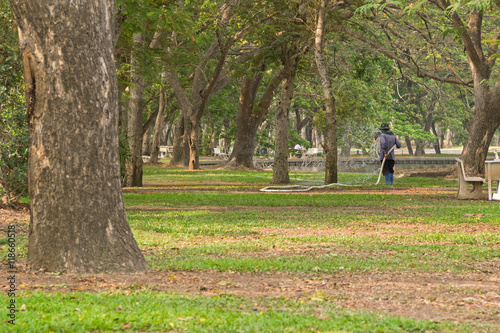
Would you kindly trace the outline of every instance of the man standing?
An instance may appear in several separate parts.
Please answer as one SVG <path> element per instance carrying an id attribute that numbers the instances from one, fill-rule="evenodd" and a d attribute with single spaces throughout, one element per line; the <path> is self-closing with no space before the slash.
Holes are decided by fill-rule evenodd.
<path id="1" fill-rule="evenodd" d="M 380 137 L 380 159 L 383 164 L 382 172 L 386 180 L 386 185 L 393 185 L 393 179 L 395 159 L 394 149 L 391 149 L 395 146 L 400 149 L 401 144 L 398 140 L 395 135 L 390 129 L 389 124 L 385 123 L 382 123 L 379 129 L 382 133 Z"/>

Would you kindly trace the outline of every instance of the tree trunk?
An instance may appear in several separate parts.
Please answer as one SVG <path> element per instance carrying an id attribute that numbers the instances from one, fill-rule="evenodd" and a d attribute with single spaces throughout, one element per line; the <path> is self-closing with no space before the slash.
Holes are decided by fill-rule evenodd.
<path id="1" fill-rule="evenodd" d="M 53 272 L 84 273 L 123 272 L 145 272 L 148 266 L 134 239 L 128 223 L 121 191 L 118 146 L 118 95 L 116 71 L 113 55 L 113 1 L 70 2 L 63 0 L 31 1 L 12 1 L 10 3 L 19 26 L 20 48 L 22 52 L 26 86 L 27 110 L 30 133 L 29 172 L 29 188 L 31 212 L 28 253 L 28 267 L 35 272 L 41 269 Z"/>
<path id="2" fill-rule="evenodd" d="M 273 172 L 273 184 L 287 184 L 290 182 L 288 164 L 289 151 L 288 138 L 288 131 L 290 126 L 289 117 L 292 101 L 294 94 L 294 84 L 298 59 L 298 51 L 296 47 L 292 45 L 291 49 L 286 43 L 282 47 L 282 61 L 284 69 L 285 69 L 286 77 L 283 81 L 279 104 L 276 116 L 275 149 Z"/>
<path id="3" fill-rule="evenodd" d="M 421 139 L 415 139 L 415 144 L 416 148 L 415 149 L 415 156 L 421 156 L 425 155 L 425 141 Z"/>
<path id="4" fill-rule="evenodd" d="M 475 113 L 471 125 L 468 138 L 463 150 L 461 158 L 464 163 L 464 166 L 466 174 L 471 176 L 478 175 L 484 175 L 485 171 L 485 162 L 489 146 L 495 132 L 499 126 L 500 122 L 499 100 L 495 103 L 491 102 L 487 105 L 478 102 L 481 98 L 481 96 L 476 95 Z"/>
<path id="5" fill-rule="evenodd" d="M 194 120 L 190 120 L 187 134 L 189 149 L 189 170 L 195 170 L 199 169 L 199 146 L 200 128 L 200 123 Z"/>
<path id="6" fill-rule="evenodd" d="M 262 121 L 268 112 L 273 99 L 274 93 L 283 79 L 284 75 L 284 70 L 282 70 L 273 77 L 262 96 L 258 105 L 255 105 L 258 90 L 262 82 L 263 76 L 266 66 L 262 65 L 256 71 L 252 77 L 247 77 L 243 79 L 239 102 L 239 107 L 237 117 L 237 127 L 233 152 L 227 165 L 230 166 L 241 166 L 253 168 L 253 157 L 255 149 L 257 131 Z"/>
<path id="7" fill-rule="evenodd" d="M 289 156 L 288 142 L 289 114 L 286 103 L 290 103 L 284 95 L 287 95 L 287 92 L 290 88 L 285 79 L 284 83 L 281 102 L 276 115 L 275 142 L 275 150 L 273 172 L 273 184 L 286 184 L 290 183 L 288 165 L 288 154 Z M 286 84 L 287 88 L 284 88 Z"/>
<path id="8" fill-rule="evenodd" d="M 436 154 L 441 154 L 440 138 L 442 138 L 442 134 L 441 136 L 439 135 L 434 121 L 432 121 L 432 125 L 431 126 L 432 132 L 436 137 L 433 146 Z"/>
<path id="9" fill-rule="evenodd" d="M 262 121 L 263 117 L 261 114 L 254 114 L 254 106 L 257 90 L 262 80 L 262 75 L 259 74 L 253 78 L 244 78 L 240 94 L 239 105 L 237 117 L 237 126 L 232 155 L 229 160 L 228 165 L 241 166 L 252 168 L 254 167 L 253 158 L 256 142 L 256 135 L 258 127 Z"/>
<path id="10" fill-rule="evenodd" d="M 158 163 L 159 150 L 160 142 L 160 137 L 163 131 L 163 123 L 165 116 L 166 104 L 166 98 L 165 94 L 167 89 L 163 86 L 160 90 L 160 96 L 158 112 L 155 122 L 154 131 L 151 146 L 150 163 Z"/>
<path id="11" fill-rule="evenodd" d="M 324 42 L 326 26 L 326 17 L 329 0 L 321 0 L 318 12 L 318 18 L 315 36 L 315 59 L 320 79 L 323 92 L 326 110 L 325 119 L 326 126 L 325 135 L 325 143 L 324 147 L 326 152 L 325 175 L 325 184 L 337 183 L 338 179 L 337 158 L 337 133 L 336 116 L 335 99 L 333 94 L 331 77 L 328 70 L 327 60 L 324 53 Z"/>
<path id="12" fill-rule="evenodd" d="M 409 156 L 413 156 L 413 151 L 412 144 L 411 140 L 409 136 L 405 136 L 405 142 L 407 146 Z"/>
<path id="13" fill-rule="evenodd" d="M 253 159 L 256 143 L 256 138 L 257 130 L 259 125 L 262 120 L 255 117 L 251 117 L 249 122 L 244 122 L 238 118 L 236 136 L 232 156 L 230 157 L 231 163 L 237 166 L 243 166 L 249 168 L 254 168 Z"/>
<path id="14" fill-rule="evenodd" d="M 172 157 L 169 165 L 174 166 L 187 166 L 187 160 L 186 156 L 188 156 L 189 152 L 189 147 L 186 146 L 185 141 L 185 125 L 184 114 L 182 110 L 174 130 L 173 148 Z"/>
<path id="15" fill-rule="evenodd" d="M 143 135 L 142 144 L 142 155 L 146 155 L 149 156 L 151 152 L 151 134 L 152 128 L 153 127 L 149 126 L 146 131 Z"/>
<path id="16" fill-rule="evenodd" d="M 131 156 L 126 165 L 126 174 L 124 184 L 125 187 L 142 187 L 142 163 L 143 165 L 142 156 L 143 128 L 143 117 L 144 99 L 143 99 L 145 87 L 144 77 L 140 71 L 140 65 L 134 50 L 133 52 L 131 62 L 132 76 L 131 78 L 133 86 L 130 91 L 130 106 L 128 120 L 128 131 L 129 145 Z M 133 35 L 133 41 L 136 47 L 144 47 L 144 36 L 139 33 Z"/>

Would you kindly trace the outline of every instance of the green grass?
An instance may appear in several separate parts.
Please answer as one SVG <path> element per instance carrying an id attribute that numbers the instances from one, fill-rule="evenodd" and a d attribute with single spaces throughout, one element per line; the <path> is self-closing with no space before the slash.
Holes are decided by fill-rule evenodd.
<path id="1" fill-rule="evenodd" d="M 403 196 L 387 194 L 350 194 L 337 192 L 333 186 L 328 195 L 313 192 L 297 193 L 229 193 L 225 191 L 188 191 L 157 193 L 125 193 L 124 198 L 129 211 L 129 220 L 140 246 L 155 250 L 147 258 L 154 269 L 178 269 L 252 271 L 281 271 L 294 273 L 351 271 L 356 272 L 385 271 L 460 272 L 473 271 L 475 263 L 493 260 L 499 257 L 500 236 L 488 231 L 469 235 L 462 228 L 474 224 L 496 226 L 500 225 L 500 212 L 495 202 L 481 201 L 459 201 L 448 195 L 415 195 Z M 256 174 L 271 181 L 271 172 L 225 171 L 211 170 L 210 173 L 219 175 L 214 179 L 252 179 Z M 451 186 L 454 181 L 425 178 L 402 178 L 397 182 L 411 186 Z M 318 229 L 315 236 L 286 236 L 296 228 Z M 353 182 L 369 179 L 374 175 L 352 174 L 341 174 L 344 180 Z M 175 179 L 175 171 L 188 176 L 184 170 L 160 169 L 158 176 Z M 319 180 L 320 173 L 297 173 L 297 180 Z M 213 179 L 207 172 L 191 173 L 199 182 Z M 366 235 L 366 230 L 378 230 L 382 234 L 390 232 L 388 237 Z M 335 234 L 335 230 L 352 230 L 352 235 Z M 187 208 L 179 210 L 162 210 L 180 207 Z M 330 231 L 325 236 L 321 230 L 326 228 Z M 269 227 L 275 231 L 263 233 Z"/>
<path id="2" fill-rule="evenodd" d="M 387 206 L 396 207 L 400 204 L 406 204 L 415 200 L 415 196 L 407 196 L 376 194 L 320 194 L 312 192 L 302 193 L 291 193 L 283 194 L 272 192 L 250 193 L 228 193 L 212 191 L 188 191 L 184 192 L 146 193 L 124 193 L 124 198 L 127 206 L 131 207 L 138 206 L 158 207 L 195 206 L 208 206 L 231 207 L 240 206 L 253 207 L 257 206 L 270 207 L 329 207 L 336 206 L 340 207 L 349 206 L 361 207 L 372 206 Z"/>
<path id="3" fill-rule="evenodd" d="M 457 331 L 468 332 L 472 326 L 445 322 L 439 323 L 421 320 L 415 320 L 370 312 L 339 309 L 333 301 L 320 294 L 297 299 L 275 298 L 244 298 L 224 295 L 209 297 L 189 296 L 146 290 L 136 292 L 60 293 L 26 292 L 17 300 L 18 304 L 25 304 L 26 311 L 17 313 L 15 327 L 2 320 L 0 327 L 1 332 L 73 332 L 148 331 L 203 332 L 321 332 L 332 331 L 355 332 L 394 332 Z M 1 295 L 0 300 L 5 304 L 7 300 L 5 295 Z"/>
<path id="4" fill-rule="evenodd" d="M 272 184 L 273 171 L 245 171 L 223 170 L 208 169 L 201 171 L 189 171 L 179 168 L 164 168 L 153 166 L 144 166 L 144 181 L 149 182 L 188 182 L 198 184 L 203 183 L 204 185 L 225 183 L 235 185 L 243 183 L 247 185 L 257 185 L 268 186 Z M 456 186 L 457 182 L 454 180 L 419 177 L 396 179 L 396 186 L 429 186 L 433 187 L 438 186 L 444 187 L 449 186 Z M 358 173 L 339 173 L 337 181 L 341 184 L 370 186 L 375 184 L 378 178 L 378 170 L 374 170 L 372 174 Z M 324 183 L 324 173 L 290 171 L 289 176 L 292 184 L 298 184 L 321 185 Z"/>
<path id="5" fill-rule="evenodd" d="M 129 221 L 137 241 L 153 270 L 212 270 L 242 272 L 281 272 L 301 276 L 320 274 L 396 272 L 433 272 L 466 273 L 477 272 L 477 265 L 498 260 L 500 256 L 500 236 L 497 231 L 500 224 L 499 202 L 457 200 L 451 195 L 347 194 L 334 187 L 325 194 L 316 192 L 294 193 L 253 193 L 237 192 L 241 187 L 268 187 L 272 180 L 272 171 L 233 171 L 211 170 L 189 172 L 184 170 L 146 166 L 144 178 L 147 184 L 158 188 L 175 182 L 189 185 L 169 192 L 148 193 L 149 187 L 144 188 L 144 193 L 124 193 Z M 324 332 L 330 331 L 361 332 L 476 332 L 476 325 L 412 320 L 380 313 L 342 309 L 331 299 L 322 295 L 308 295 L 293 299 L 240 297 L 221 295 L 211 297 L 182 295 L 157 291 L 154 285 L 145 284 L 135 291 L 111 288 L 96 293 L 80 292 L 49 293 L 22 291 L 17 298 L 17 305 L 25 304 L 27 311 L 17 312 L 16 327 L 8 326 L 5 318 L 0 321 L 0 331 L 45 332 L 171 331 L 178 332 Z M 456 181 L 430 178 L 396 178 L 397 186 L 416 187 L 456 187 Z M 339 174 L 339 182 L 370 190 L 379 187 L 374 185 L 378 174 Z M 322 184 L 323 173 L 291 172 L 290 177 L 294 184 Z M 19 257 L 26 257 L 28 228 L 26 223 L 14 222 L 19 233 L 15 246 Z M 1 239 L 0 251 L 5 254 L 6 241 Z M 4 306 L 8 301 L 4 292 L 0 299 Z"/>

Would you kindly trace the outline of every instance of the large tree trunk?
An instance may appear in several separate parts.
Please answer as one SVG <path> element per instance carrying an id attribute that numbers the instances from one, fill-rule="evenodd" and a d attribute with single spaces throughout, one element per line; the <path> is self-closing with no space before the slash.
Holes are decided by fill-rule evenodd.
<path id="1" fill-rule="evenodd" d="M 93 273 L 110 272 L 145 272 L 148 266 L 133 237 L 127 220 L 121 191 L 118 146 L 118 94 L 115 63 L 113 57 L 113 1 L 101 1 L 69 2 L 65 0 L 30 1 L 12 1 L 10 3 L 17 20 L 26 82 L 27 109 L 30 133 L 29 174 L 29 186 L 31 213 L 28 252 L 28 267 L 36 272 L 41 269 L 53 272 Z"/>
<path id="2" fill-rule="evenodd" d="M 185 120 L 183 111 L 182 110 L 175 127 L 174 133 L 172 157 L 170 161 L 169 165 L 174 166 L 187 166 L 188 159 L 189 153 L 189 148 L 187 145 L 187 140 L 185 140 Z"/>
<path id="3" fill-rule="evenodd" d="M 286 184 L 290 182 L 288 164 L 289 149 L 288 142 L 289 117 L 294 91 L 294 82 L 298 60 L 298 53 L 296 48 L 289 49 L 286 43 L 283 47 L 283 64 L 286 74 L 285 80 L 283 80 L 282 89 L 280 96 L 280 101 L 277 112 L 276 117 L 275 150 L 273 173 L 273 184 Z"/>
<path id="4" fill-rule="evenodd" d="M 255 105 L 258 90 L 262 82 L 263 76 L 266 66 L 262 64 L 256 71 L 252 78 L 248 77 L 243 80 L 240 96 L 238 113 L 237 118 L 237 128 L 233 152 L 227 165 L 230 166 L 241 166 L 253 168 L 253 157 L 255 149 L 257 131 L 262 121 L 268 112 L 273 99 L 274 93 L 283 79 L 284 75 L 284 70 L 282 70 L 274 76 L 261 97 L 259 103 Z"/>
<path id="5" fill-rule="evenodd" d="M 500 100 L 494 100 L 494 96 L 500 96 L 500 88 L 498 92 L 493 93 L 488 91 L 485 95 L 481 95 L 475 91 L 475 111 L 473 120 L 472 120 L 467 141 L 464 147 L 461 158 L 464 163 L 465 170 L 467 175 L 484 175 L 485 171 L 485 161 L 492 138 L 500 123 Z"/>
<path id="6" fill-rule="evenodd" d="M 287 101 L 288 97 L 283 95 L 287 95 L 287 91 L 290 89 L 286 79 L 283 86 L 283 91 L 281 95 L 281 99 L 280 106 L 276 115 L 275 142 L 275 150 L 273 172 L 273 184 L 288 184 L 290 181 L 289 177 L 288 160 L 289 151 L 288 146 L 289 110 L 289 105 L 290 101 Z"/>
<path id="7" fill-rule="evenodd" d="M 414 155 L 417 156 L 421 156 L 425 155 L 425 141 L 421 139 L 415 139 L 415 151 Z"/>
<path id="8" fill-rule="evenodd" d="M 136 55 L 137 51 L 133 51 L 131 60 L 132 76 L 132 81 L 133 87 L 130 92 L 130 106 L 128 120 L 128 131 L 129 145 L 131 156 L 126 165 L 126 174 L 124 184 L 127 187 L 142 187 L 142 163 L 143 165 L 142 156 L 143 128 L 143 116 L 145 83 L 144 78 L 140 70 L 140 65 Z M 133 41 L 136 47 L 144 47 L 144 36 L 138 33 L 133 35 Z"/>
<path id="9" fill-rule="evenodd" d="M 253 158 L 256 142 L 256 135 L 258 127 L 262 121 L 263 117 L 261 114 L 254 114 L 254 105 L 258 87 L 262 81 L 262 73 L 256 73 L 253 78 L 247 77 L 243 79 L 242 88 L 241 88 L 237 118 L 237 126 L 232 156 L 229 159 L 228 165 L 233 166 L 243 166 L 249 168 L 253 168 Z"/>
<path id="10" fill-rule="evenodd" d="M 256 144 L 256 140 L 257 130 L 259 125 L 262 120 L 256 119 L 255 117 L 251 117 L 249 122 L 245 123 L 238 118 L 236 137 L 230 162 L 236 166 L 243 166 L 249 168 L 254 168 L 253 159 Z"/>
<path id="11" fill-rule="evenodd" d="M 326 110 L 325 119 L 326 126 L 325 135 L 325 142 L 324 146 L 326 154 L 325 173 L 325 185 L 338 182 L 337 155 L 337 133 L 336 116 L 335 99 L 333 94 L 331 77 L 328 70 L 327 60 L 324 53 L 324 44 L 326 25 L 326 17 L 329 0 L 321 0 L 318 12 L 318 18 L 315 36 L 315 58 L 323 92 Z"/>

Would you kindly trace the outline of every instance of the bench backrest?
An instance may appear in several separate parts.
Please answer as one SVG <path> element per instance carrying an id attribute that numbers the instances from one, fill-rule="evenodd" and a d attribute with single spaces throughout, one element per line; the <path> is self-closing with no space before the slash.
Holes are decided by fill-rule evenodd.
<path id="1" fill-rule="evenodd" d="M 490 168 L 486 167 L 486 179 L 491 178 L 492 180 L 496 180 L 500 179 L 500 160 L 497 162 L 493 161 L 491 162 L 487 162 L 487 164 L 490 164 Z M 488 169 L 491 169 L 491 175 L 488 174 Z"/>

